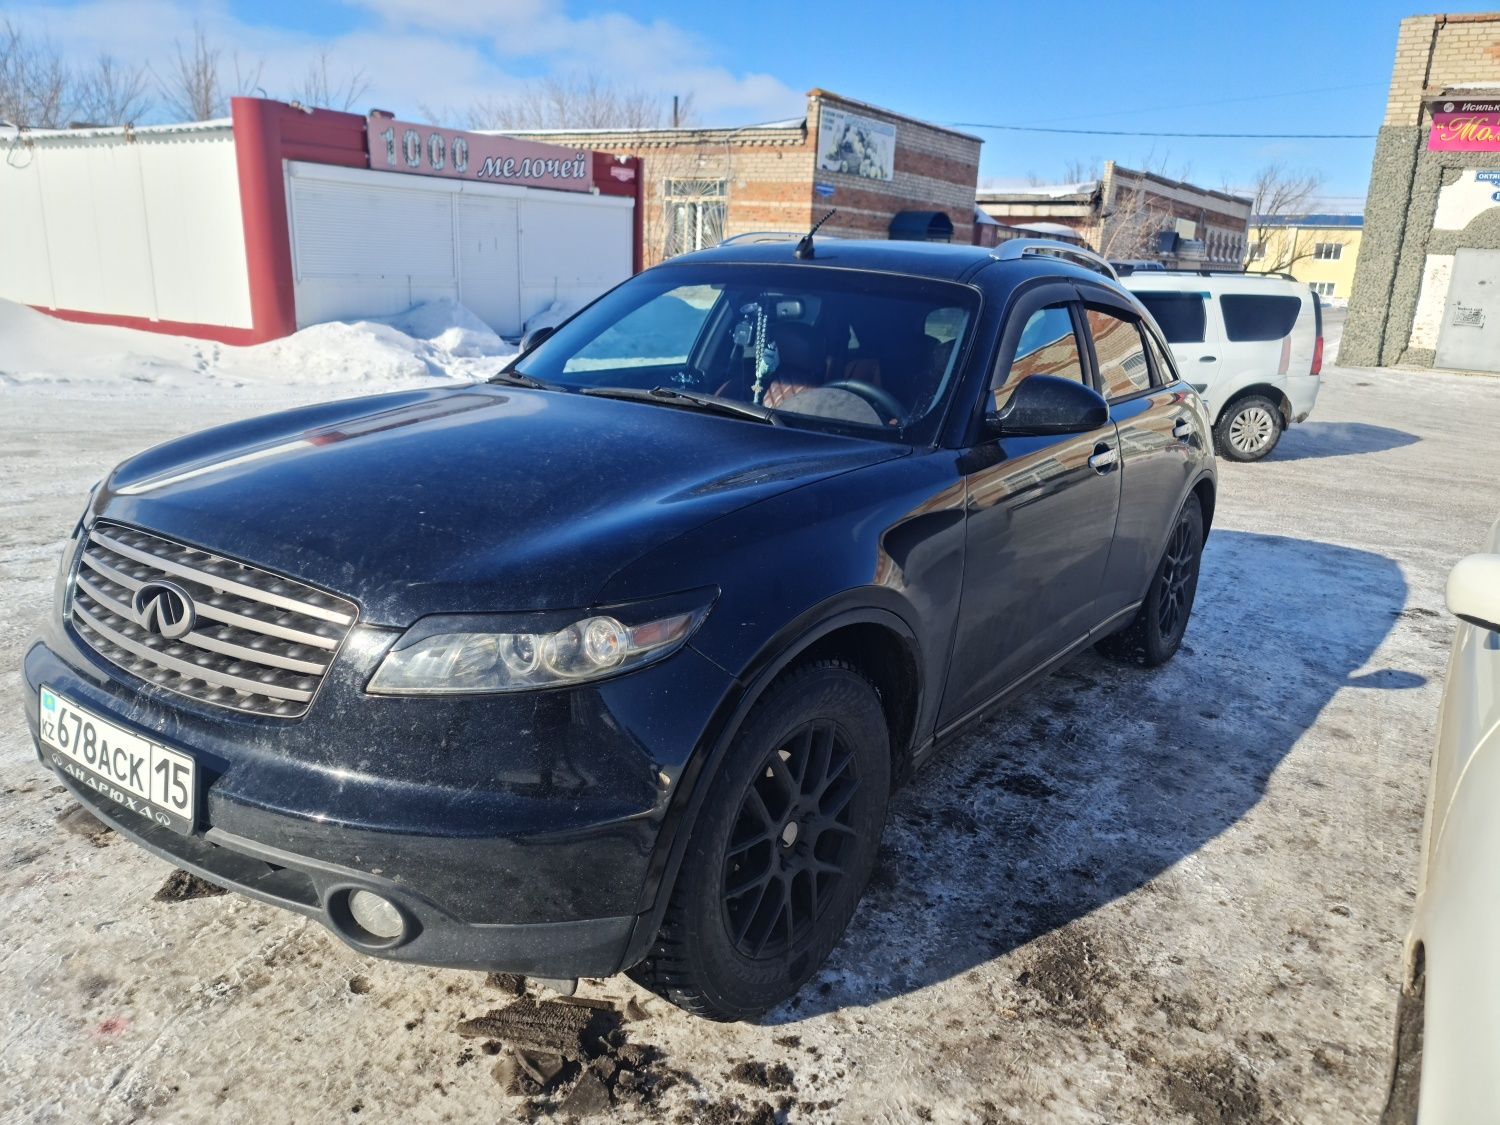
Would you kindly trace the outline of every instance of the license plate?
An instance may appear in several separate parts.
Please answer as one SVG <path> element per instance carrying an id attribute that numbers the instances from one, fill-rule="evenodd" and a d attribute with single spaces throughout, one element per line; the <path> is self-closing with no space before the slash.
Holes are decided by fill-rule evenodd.
<path id="1" fill-rule="evenodd" d="M 40 733 L 50 764 L 70 778 L 122 806 L 178 833 L 189 834 L 193 831 L 197 791 L 196 763 L 191 756 L 126 730 L 44 687 L 40 689 Z"/>

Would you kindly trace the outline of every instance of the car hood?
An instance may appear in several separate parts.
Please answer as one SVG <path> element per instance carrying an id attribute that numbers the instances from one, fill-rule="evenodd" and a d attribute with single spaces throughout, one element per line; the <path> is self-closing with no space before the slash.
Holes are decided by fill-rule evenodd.
<path id="1" fill-rule="evenodd" d="M 96 513 L 302 579 L 358 600 L 366 622 L 400 626 L 431 613 L 498 612 L 587 607 L 612 574 L 648 549 L 745 505 L 818 479 L 902 455 L 906 448 L 660 406 L 566 394 L 481 385 L 347 400 L 235 423 L 166 443 L 124 462 L 110 475 L 96 505 Z"/>

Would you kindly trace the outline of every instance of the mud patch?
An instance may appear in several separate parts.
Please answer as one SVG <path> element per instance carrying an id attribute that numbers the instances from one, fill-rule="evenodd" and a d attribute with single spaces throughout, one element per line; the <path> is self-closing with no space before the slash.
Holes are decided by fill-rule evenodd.
<path id="1" fill-rule="evenodd" d="M 781 1062 L 769 1064 L 758 1061 L 744 1061 L 732 1068 L 728 1076 L 731 1080 L 765 1090 L 778 1091 L 792 1088 L 795 1078 L 789 1066 Z"/>
<path id="2" fill-rule="evenodd" d="M 522 999 L 457 1025 L 460 1036 L 484 1039 L 483 1052 L 499 1056 L 491 1074 L 508 1094 L 524 1099 L 517 1112 L 525 1120 L 554 1115 L 579 1119 L 604 1116 L 619 1107 L 653 1108 L 666 1091 L 685 1081 L 695 1084 L 687 1075 L 663 1064 L 660 1052 L 654 1046 L 629 1042 L 622 1014 L 607 1002 Z"/>
<path id="3" fill-rule="evenodd" d="M 1065 1026 L 1099 1029 L 1109 1022 L 1107 999 L 1119 983 L 1119 975 L 1102 955 L 1094 939 L 1085 934 L 1063 929 L 1042 940 L 1028 967 L 1017 976 L 1015 983 L 1044 1003 L 1049 1018 Z"/>
<path id="4" fill-rule="evenodd" d="M 155 901 L 167 903 L 178 903 L 199 898 L 220 896 L 228 893 L 226 889 L 181 869 L 172 872 L 153 897 Z"/>
<path id="5" fill-rule="evenodd" d="M 1015 795 L 1035 799 L 1043 799 L 1053 796 L 1056 790 L 1045 781 L 1033 774 L 1027 773 L 1005 774 L 994 781 L 994 786 Z"/>
<path id="6" fill-rule="evenodd" d="M 524 995 L 526 988 L 525 977 L 514 973 L 492 972 L 485 977 L 485 986 L 511 996 L 518 997 Z"/>
<path id="7" fill-rule="evenodd" d="M 1263 1100 L 1255 1075 L 1226 1052 L 1214 1051 L 1193 1056 L 1180 1062 L 1165 1079 L 1165 1089 L 1169 1100 L 1179 1112 L 1205 1125 L 1241 1125 L 1262 1120 L 1265 1115 Z"/>
<path id="8" fill-rule="evenodd" d="M 76 804 L 58 815 L 57 824 L 70 834 L 81 837 L 96 847 L 106 847 L 111 843 L 114 837 L 113 829 L 95 817 L 82 804 Z"/>

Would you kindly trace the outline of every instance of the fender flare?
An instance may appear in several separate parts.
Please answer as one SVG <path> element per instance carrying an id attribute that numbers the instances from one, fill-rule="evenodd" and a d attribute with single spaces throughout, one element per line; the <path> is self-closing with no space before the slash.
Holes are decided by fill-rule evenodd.
<path id="1" fill-rule="evenodd" d="M 701 742 L 689 759 L 674 789 L 651 855 L 642 892 L 642 904 L 619 968 L 626 969 L 645 957 L 661 925 L 691 835 L 709 789 L 747 715 L 775 680 L 818 640 L 847 625 L 874 624 L 888 628 L 902 638 L 911 651 L 919 675 L 917 711 L 919 716 L 925 696 L 916 633 L 902 616 L 892 609 L 862 602 L 849 604 L 852 597 L 867 598 L 879 589 L 894 601 L 900 597 L 879 587 L 847 592 L 817 605 L 783 628 L 756 654 L 715 713 Z M 921 741 L 914 730 L 913 743 Z"/>

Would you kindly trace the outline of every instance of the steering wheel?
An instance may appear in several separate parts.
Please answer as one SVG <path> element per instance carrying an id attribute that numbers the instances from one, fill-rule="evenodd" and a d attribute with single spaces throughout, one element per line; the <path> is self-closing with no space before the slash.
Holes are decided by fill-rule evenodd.
<path id="1" fill-rule="evenodd" d="M 824 384 L 825 388 L 846 390 L 858 396 L 877 409 L 885 413 L 889 421 L 904 422 L 906 412 L 902 404 L 887 391 L 861 380 L 843 380 Z"/>

